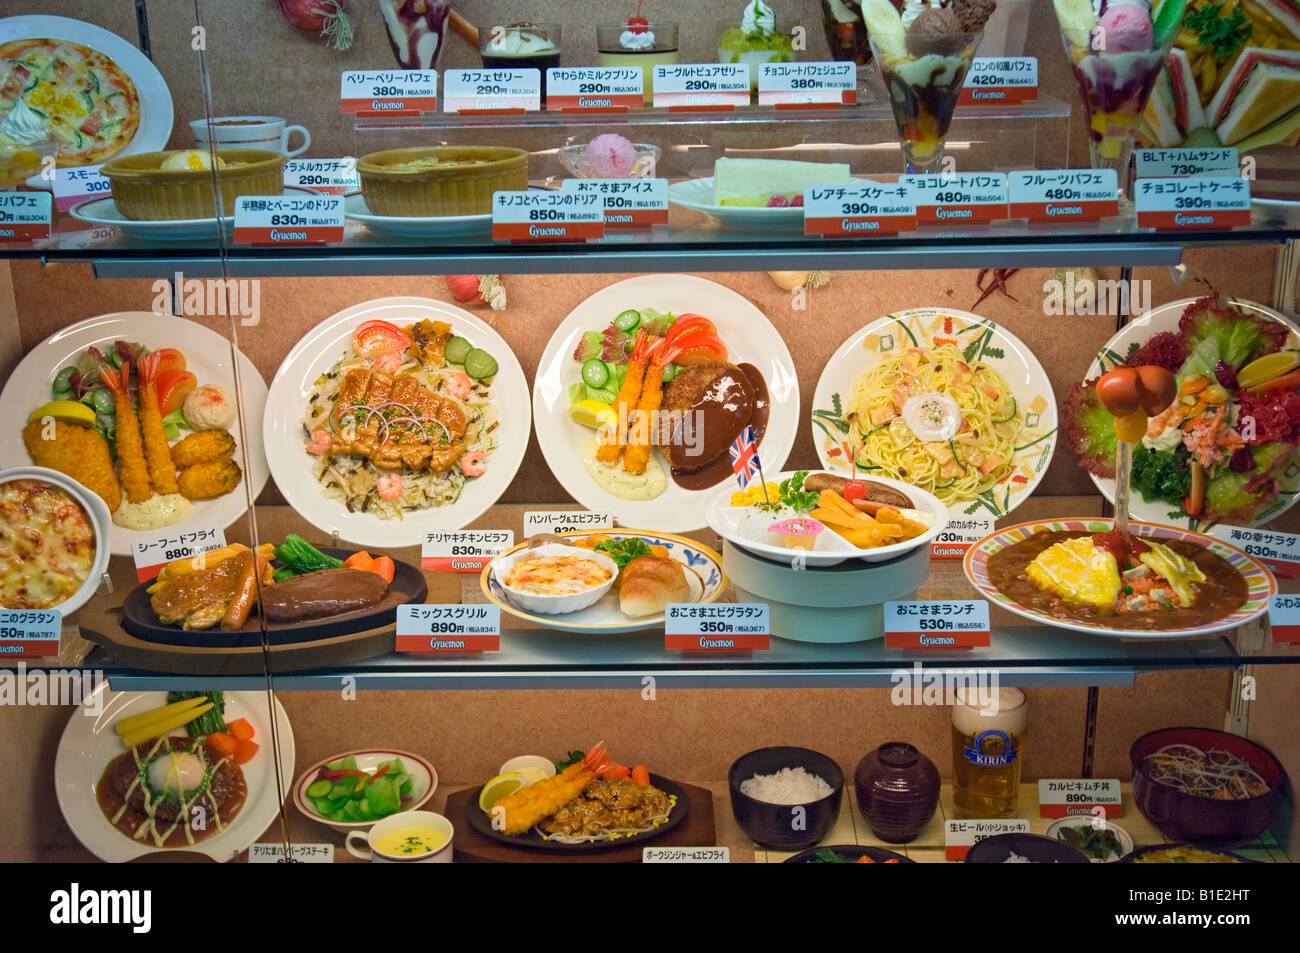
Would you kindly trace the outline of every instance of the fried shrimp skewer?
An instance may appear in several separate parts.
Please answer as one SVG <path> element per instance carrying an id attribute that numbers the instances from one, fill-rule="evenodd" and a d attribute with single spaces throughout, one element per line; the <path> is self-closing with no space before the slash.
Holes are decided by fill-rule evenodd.
<path id="1" fill-rule="evenodd" d="M 621 452 L 627 442 L 629 420 L 641 394 L 646 370 L 646 360 L 656 338 L 651 338 L 644 329 L 638 331 L 630 358 L 627 374 L 616 398 L 613 409 L 618 418 L 615 427 L 604 427 L 601 432 L 601 444 L 597 452 L 597 459 L 609 465 L 617 463 Z"/>
<path id="2" fill-rule="evenodd" d="M 116 421 L 116 451 L 120 469 L 120 482 L 129 502 L 137 503 L 144 502 L 153 496 L 138 420 L 132 405 L 129 387 L 130 377 L 130 360 L 123 362 L 123 367 L 119 370 L 106 363 L 100 366 L 100 376 L 114 396 Z"/>
<path id="3" fill-rule="evenodd" d="M 657 429 L 658 414 L 663 398 L 662 380 L 665 369 L 681 351 L 681 347 L 660 347 L 656 348 L 651 362 L 646 372 L 645 381 L 636 409 L 637 419 L 629 428 L 628 443 L 623 458 L 623 469 L 630 475 L 644 475 L 650 454 L 650 446 Z"/>
<path id="4" fill-rule="evenodd" d="M 158 351 L 141 358 L 139 362 L 140 393 L 139 398 L 139 420 L 150 481 L 155 491 L 161 494 L 173 494 L 178 492 L 175 467 L 170 455 L 168 441 L 164 430 L 161 411 L 155 382 L 159 360 Z"/>

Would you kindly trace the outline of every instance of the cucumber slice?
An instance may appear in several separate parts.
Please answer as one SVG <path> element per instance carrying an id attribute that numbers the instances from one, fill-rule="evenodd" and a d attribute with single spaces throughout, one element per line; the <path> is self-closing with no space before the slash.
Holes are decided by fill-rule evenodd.
<path id="1" fill-rule="evenodd" d="M 608 366 L 598 359 L 592 359 L 587 361 L 582 365 L 581 372 L 582 379 L 589 387 L 597 389 L 605 387 L 611 376 Z"/>
<path id="2" fill-rule="evenodd" d="M 464 368 L 466 373 L 470 378 L 478 380 L 491 378 L 498 372 L 499 368 L 497 361 L 487 352 L 478 348 L 472 348 L 464 358 Z"/>
<path id="3" fill-rule="evenodd" d="M 311 798 L 323 798 L 333 789 L 333 785 L 329 780 L 322 779 L 315 782 L 308 787 L 306 791 L 306 795 Z"/>
<path id="4" fill-rule="evenodd" d="M 615 317 L 613 323 L 616 328 L 624 332 L 630 332 L 636 329 L 640 324 L 642 320 L 642 316 L 640 312 L 634 309 L 629 309 L 621 313 Z"/>
<path id="5" fill-rule="evenodd" d="M 452 336 L 447 342 L 444 349 L 444 356 L 448 363 L 455 364 L 463 364 L 472 347 L 468 340 L 459 336 Z"/>

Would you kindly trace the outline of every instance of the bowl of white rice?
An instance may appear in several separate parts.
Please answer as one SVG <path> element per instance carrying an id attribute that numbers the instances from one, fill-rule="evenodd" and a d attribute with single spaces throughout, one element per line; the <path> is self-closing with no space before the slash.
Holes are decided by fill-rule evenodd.
<path id="1" fill-rule="evenodd" d="M 845 776 L 838 764 L 830 758 L 810 749 L 795 747 L 768 747 L 749 752 L 734 762 L 729 771 L 729 788 L 733 814 L 740 828 L 761 847 L 794 852 L 806 849 L 823 840 L 839 816 Z"/>
<path id="2" fill-rule="evenodd" d="M 1016 832 L 994 835 L 978 842 L 967 852 L 965 863 L 1089 863 L 1088 858 L 1080 851 L 1056 839 L 1036 834 Z"/>

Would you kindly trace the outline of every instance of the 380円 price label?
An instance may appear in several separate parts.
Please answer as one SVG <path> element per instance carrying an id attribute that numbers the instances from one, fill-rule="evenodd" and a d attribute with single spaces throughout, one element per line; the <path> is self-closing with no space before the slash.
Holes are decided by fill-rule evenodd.
<path id="1" fill-rule="evenodd" d="M 1123 810 L 1122 804 L 1121 783 L 1118 779 L 1039 779 L 1038 786 L 1040 817 L 1059 818 L 1070 816 L 1088 816 L 1121 817 Z"/>
<path id="2" fill-rule="evenodd" d="M 561 67 L 547 69 L 547 91 L 545 107 L 549 111 L 596 113 L 624 112 L 642 107 L 644 100 L 642 70 L 636 66 L 622 67 Z"/>
<path id="3" fill-rule="evenodd" d="M 1269 599 L 1268 615 L 1272 638 L 1274 643 L 1300 644 L 1300 595 L 1274 594 Z"/>
<path id="4" fill-rule="evenodd" d="M 223 530 L 215 527 L 201 527 L 167 532 L 157 537 L 136 540 L 131 547 L 138 580 L 144 582 L 155 579 L 166 564 L 180 559 L 195 559 L 197 566 L 202 564 L 197 561 L 205 554 L 224 547 L 226 543 Z"/>
<path id="5" fill-rule="evenodd" d="M 914 198 L 906 183 L 858 182 L 848 186 L 808 186 L 804 192 L 804 229 L 806 234 L 830 237 L 853 237 L 914 231 L 917 226 L 917 211 Z"/>
<path id="6" fill-rule="evenodd" d="M 0 664 L 5 660 L 54 657 L 59 656 L 62 619 L 59 609 L 27 610 L 0 609 Z"/>
<path id="7" fill-rule="evenodd" d="M 758 65 L 758 101 L 760 105 L 772 105 L 779 109 L 814 106 L 821 107 L 837 107 L 857 104 L 857 78 L 854 63 L 847 61 L 807 62 L 763 63 Z"/>
<path id="8" fill-rule="evenodd" d="M 236 198 L 233 240 L 237 244 L 274 245 L 322 244 L 342 241 L 344 232 L 344 198 L 340 195 L 296 196 L 240 196 Z"/>
<path id="9" fill-rule="evenodd" d="M 415 115 L 436 112 L 438 75 L 435 70 L 346 70 L 341 75 L 340 107 L 342 113 L 368 117 L 387 115 Z"/>
<path id="10" fill-rule="evenodd" d="M 1014 219 L 1023 218 L 1031 222 L 1092 221 L 1118 214 L 1118 178 L 1114 169 L 1076 170 L 1019 170 L 1008 173 L 1010 217 Z"/>
<path id="11" fill-rule="evenodd" d="M 921 226 L 981 223 L 1004 220 L 1008 217 L 1008 187 L 1006 173 L 974 173 L 922 175 L 905 175 L 900 178 L 911 194 L 915 205 L 917 224 Z"/>
<path id="12" fill-rule="evenodd" d="M 751 89 L 748 65 L 743 63 L 713 64 L 661 64 L 653 66 L 653 106 L 666 107 L 671 111 L 687 110 L 726 111 L 750 104 Z"/>
<path id="13" fill-rule="evenodd" d="M 360 190 L 360 178 L 356 168 L 356 158 L 350 157 L 318 159 L 290 159 L 284 165 L 284 181 L 286 186 L 294 186 L 329 195 L 342 195 Z"/>
<path id="14" fill-rule="evenodd" d="M 1135 151 L 1137 178 L 1153 178 L 1199 176 L 1227 176 L 1239 174 L 1239 157 L 1237 149 L 1232 147 L 1212 148 L 1189 148 L 1139 149 Z"/>
<path id="15" fill-rule="evenodd" d="M 702 605 L 691 603 L 672 603 L 665 608 L 665 648 L 670 651 L 713 652 L 766 651 L 770 646 L 770 610 L 766 603 L 718 603 Z"/>
<path id="16" fill-rule="evenodd" d="M 420 654 L 448 654 L 489 651 L 498 651 L 500 647 L 500 607 L 491 603 L 476 604 L 419 605 L 405 604 L 398 606 L 396 622 L 396 651 Z"/>
<path id="17" fill-rule="evenodd" d="M 577 241 L 603 237 L 604 232 L 604 204 L 600 196 L 595 194 L 580 194 L 570 191 L 519 191 L 497 191 L 493 196 L 492 227 L 493 239 L 517 242 Z"/>
<path id="18" fill-rule="evenodd" d="M 608 530 L 614 528 L 614 517 L 611 513 L 580 510 L 566 510 L 562 511 L 524 511 L 524 538 L 528 539 L 540 533 L 562 535 L 568 533 Z"/>
<path id="19" fill-rule="evenodd" d="M 427 571 L 462 573 L 480 573 L 489 561 L 499 556 L 514 545 L 514 533 L 510 530 L 463 530 L 426 533 L 421 545 L 421 568 Z"/>
<path id="20" fill-rule="evenodd" d="M 891 601 L 884 603 L 883 614 L 886 648 L 893 649 L 959 648 L 986 647 L 990 644 L 990 627 L 988 603 L 983 600 L 962 600 L 958 601 Z"/>
<path id="21" fill-rule="evenodd" d="M 606 230 L 645 228 L 668 223 L 668 180 L 661 178 L 605 179 L 566 178 L 562 183 L 561 191 L 582 195 L 594 194 L 599 196 L 604 212 L 604 225 Z"/>
<path id="22" fill-rule="evenodd" d="M 1208 530 L 1209 534 L 1241 549 L 1264 564 L 1279 578 L 1300 578 L 1300 535 L 1279 531 L 1232 526 L 1225 524 L 1216 524 Z"/>
<path id="23" fill-rule="evenodd" d="M 541 110 L 541 72 L 536 68 L 515 69 L 449 69 L 444 72 L 444 112 L 470 115 L 509 115 Z"/>
<path id="24" fill-rule="evenodd" d="M 964 820 L 958 819 L 946 821 L 944 834 L 945 846 L 945 856 L 947 860 L 963 860 L 971 848 L 980 841 L 996 835 L 1010 833 L 1030 833 L 1030 823 L 1027 819 L 1017 818 L 1015 819 L 974 819 Z"/>
<path id="25" fill-rule="evenodd" d="M 1144 178 L 1136 181 L 1133 188 L 1137 225 L 1142 228 L 1183 229 L 1231 228 L 1250 224 L 1251 216 L 1250 181 L 1240 175 L 1153 178 Z"/>
<path id="26" fill-rule="evenodd" d="M 52 210 L 52 197 L 49 192 L 41 191 L 0 192 L 0 242 L 15 242 L 48 239 L 51 234 Z"/>
<path id="27" fill-rule="evenodd" d="M 1038 62 L 1035 56 L 1018 57 L 976 57 L 971 63 L 958 101 L 959 105 L 995 105 L 1018 104 L 1038 98 Z"/>

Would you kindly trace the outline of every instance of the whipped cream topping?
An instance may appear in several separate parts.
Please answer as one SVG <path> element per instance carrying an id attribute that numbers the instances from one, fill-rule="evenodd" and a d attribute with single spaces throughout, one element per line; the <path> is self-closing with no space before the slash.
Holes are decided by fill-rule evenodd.
<path id="1" fill-rule="evenodd" d="M 642 29 L 639 33 L 627 29 L 620 35 L 619 42 L 623 49 L 638 51 L 653 49 L 655 42 L 655 34 L 647 29 Z"/>
<path id="2" fill-rule="evenodd" d="M 743 13 L 741 27 L 744 33 L 749 34 L 756 32 L 764 36 L 769 35 L 775 31 L 775 15 L 772 9 L 760 0 L 751 0 Z"/>
<path id="3" fill-rule="evenodd" d="M 8 115 L 0 126 L 0 134 L 17 144 L 29 145 L 48 138 L 44 120 L 20 98 L 15 103 Z"/>
<path id="4" fill-rule="evenodd" d="M 557 48 L 549 39 L 543 30 L 530 26 L 509 26 L 499 35 L 492 38 L 488 45 L 491 54 L 502 56 L 522 56 L 555 52 Z"/>

